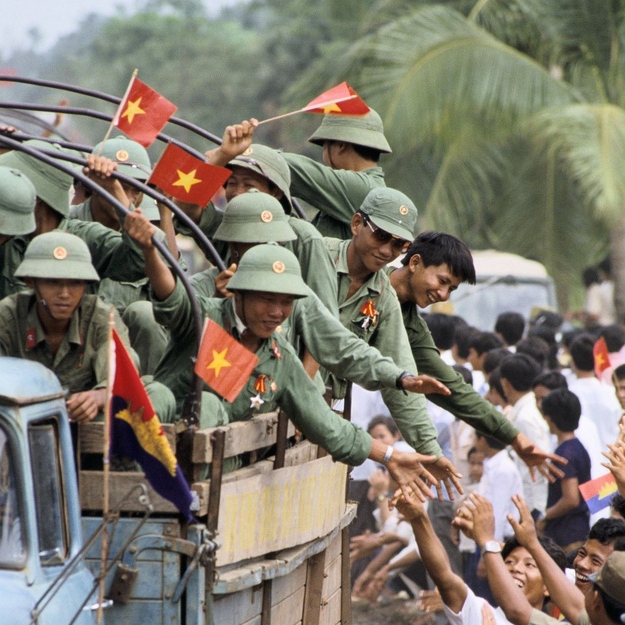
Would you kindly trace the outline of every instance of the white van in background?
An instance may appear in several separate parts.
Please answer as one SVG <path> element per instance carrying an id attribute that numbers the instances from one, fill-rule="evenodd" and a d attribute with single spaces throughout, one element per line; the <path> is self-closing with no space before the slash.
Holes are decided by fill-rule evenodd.
<path id="1" fill-rule="evenodd" d="M 528 322 L 536 308 L 543 308 L 557 311 L 557 302 L 555 288 L 553 281 L 542 264 L 536 261 L 526 259 L 518 255 L 490 250 L 472 251 L 477 277 L 477 285 L 461 284 L 448 302 L 436 304 L 428 308 L 426 312 L 441 312 L 460 316 L 466 320 L 468 324 L 482 330 L 492 331 L 498 315 L 503 312 L 511 311 L 520 312 Z"/>

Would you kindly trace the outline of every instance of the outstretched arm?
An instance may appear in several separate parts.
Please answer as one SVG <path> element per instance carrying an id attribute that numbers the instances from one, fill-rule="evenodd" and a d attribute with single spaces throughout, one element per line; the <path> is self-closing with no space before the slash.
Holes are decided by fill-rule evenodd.
<path id="1" fill-rule="evenodd" d="M 562 478 L 564 473 L 552 463 L 568 464 L 566 459 L 558 455 L 546 452 L 538 447 L 523 433 L 519 433 L 512 442 L 512 446 L 516 453 L 525 463 L 529 467 L 533 479 L 536 469 L 550 481 L 553 482 L 558 478 Z"/>

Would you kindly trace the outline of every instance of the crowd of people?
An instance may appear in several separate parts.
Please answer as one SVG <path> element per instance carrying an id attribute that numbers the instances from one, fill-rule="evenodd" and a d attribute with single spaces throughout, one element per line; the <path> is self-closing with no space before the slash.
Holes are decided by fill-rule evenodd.
<path id="1" fill-rule="evenodd" d="M 545 311 L 526 332 L 526 321 L 514 311 L 501 316 L 493 332 L 481 332 L 452 317 L 418 312 L 434 303 L 447 301 L 459 284 L 477 280 L 470 250 L 459 238 L 443 232 L 417 232 L 417 209 L 408 196 L 385 185 L 380 156 L 391 151 L 376 111 L 360 117 L 327 114 L 309 141 L 322 147 L 322 162 L 253 143 L 255 119 L 226 127 L 221 145 L 206 153 L 206 162 L 231 169 L 222 200 L 203 206 L 175 201 L 185 219 L 140 193 L 128 180 L 147 181 L 153 167 L 143 146 L 119 136 L 94 147 L 78 177 L 37 158 L 36 150 L 65 152 L 60 146 L 33 139 L 0 156 L 0 354 L 39 361 L 55 372 L 68 392 L 68 415 L 77 424 L 101 417 L 106 401 L 108 320 L 111 309 L 117 331 L 131 352 L 161 421 L 178 421 L 193 380 L 193 362 L 199 347 L 190 294 L 155 242 L 162 242 L 185 271 L 176 236 L 208 237 L 226 262 L 223 272 L 213 267 L 190 276 L 190 284 L 202 312 L 258 357 L 252 373 L 234 402 L 205 385 L 198 424 L 205 429 L 283 407 L 302 435 L 326 449 L 335 460 L 356 466 L 349 486 L 361 509 L 352 531 L 353 595 L 374 601 L 390 589 L 389 580 L 399 574 L 409 589 L 433 583 L 451 622 L 488 623 L 503 617 L 486 602 L 499 604 L 509 620 L 545 609 L 547 594 L 571 622 L 583 622 L 583 601 L 571 590 L 551 591 L 556 572 L 543 572 L 546 592 L 524 580 L 497 585 L 501 566 L 485 553 L 496 553 L 505 567 L 512 561 L 542 563 L 542 550 L 576 552 L 588 569 L 576 569 L 576 584 L 585 588 L 591 623 L 600 624 L 587 597 L 601 591 L 622 607 L 622 590 L 613 595 L 613 575 L 625 575 L 622 560 L 585 556 L 599 539 L 577 486 L 610 469 L 623 491 L 625 464 L 619 421 L 625 396 L 625 366 L 595 377 L 594 334 L 571 332 L 560 336 L 559 316 Z M 598 328 L 612 353 L 625 346 L 625 328 L 615 325 Z M 352 422 L 340 417 L 336 410 L 353 382 Z M 312 223 L 295 214 L 295 197 L 317 211 Z M 369 421 L 367 409 L 379 402 L 383 414 Z M 228 365 L 214 353 L 213 369 Z M 361 392 L 374 392 L 380 397 L 362 399 Z M 323 399 L 331 388 L 331 406 Z M 114 172 L 127 174 L 125 183 Z"/>

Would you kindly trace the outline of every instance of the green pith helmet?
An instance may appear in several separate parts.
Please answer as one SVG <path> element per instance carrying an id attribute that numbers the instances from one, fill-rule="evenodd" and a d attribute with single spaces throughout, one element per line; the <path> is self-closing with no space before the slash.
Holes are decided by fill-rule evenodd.
<path id="1" fill-rule="evenodd" d="M 275 244 L 270 243 L 255 246 L 247 251 L 242 257 L 234 276 L 230 279 L 227 288 L 232 291 L 249 291 L 266 292 L 290 295 L 300 298 L 308 295 L 307 288 L 302 278 L 299 262 L 293 253 L 286 249 Z"/>
<path id="2" fill-rule="evenodd" d="M 11 236 L 28 234 L 35 230 L 34 208 L 36 201 L 36 190 L 26 175 L 16 169 L 0 166 L 0 234 Z"/>
<path id="3" fill-rule="evenodd" d="M 144 216 L 150 221 L 160 221 L 161 217 L 158 207 L 154 198 L 150 196 L 145 193 L 143 193 L 141 201 L 138 208 L 140 208 Z"/>
<path id="4" fill-rule="evenodd" d="M 0 166 L 5 166 L 17 169 L 27 176 L 34 186 L 38 197 L 64 217 L 68 217 L 70 209 L 70 191 L 73 180 L 72 176 L 17 149 L 0 155 Z M 28 147 L 58 152 L 60 154 L 70 154 L 57 144 L 52 144 L 39 140 L 30 140 L 23 143 Z M 59 162 L 69 165 L 68 161 Z"/>
<path id="5" fill-rule="evenodd" d="M 118 169 L 119 173 L 136 179 L 145 181 L 149 178 L 152 172 L 152 168 L 148 154 L 145 148 L 135 141 L 120 136 L 97 144 L 93 149 L 92 154 L 102 156 L 118 163 Z"/>
<path id="6" fill-rule="evenodd" d="M 89 249 L 84 241 L 75 235 L 59 230 L 56 230 L 39 235 L 32 239 L 25 252 L 23 260 L 15 272 L 15 277 L 30 278 L 61 279 L 69 279 L 91 281 L 99 281 L 100 279 L 92 263 Z"/>
<path id="7" fill-rule="evenodd" d="M 398 190 L 386 187 L 378 187 L 369 192 L 365 198 L 359 210 L 366 214 L 377 227 L 407 241 L 412 241 L 416 233 L 418 212 L 413 202 L 404 194 Z"/>
<path id="8" fill-rule="evenodd" d="M 222 221 L 215 233 L 214 238 L 223 241 L 239 243 L 266 243 L 271 241 L 284 242 L 295 240 L 297 236 L 289 224 L 288 219 L 279 201 L 272 196 L 253 188 L 246 192 L 235 197 L 226 205 Z"/>
<path id="9" fill-rule="evenodd" d="M 309 138 L 309 142 L 322 146 L 325 141 L 341 141 L 375 149 L 385 153 L 393 153 L 384 134 L 383 122 L 378 113 L 371 109 L 368 114 L 361 116 L 325 115 L 320 126 Z"/>
<path id="10" fill-rule="evenodd" d="M 274 184 L 283 192 L 284 196 L 281 201 L 286 212 L 289 214 L 292 208 L 290 191 L 291 177 L 289 166 L 278 150 L 259 144 L 252 144 L 243 154 L 238 156 L 228 163 L 227 167 L 231 167 L 236 166 L 250 170 L 261 175 L 266 178 Z"/>

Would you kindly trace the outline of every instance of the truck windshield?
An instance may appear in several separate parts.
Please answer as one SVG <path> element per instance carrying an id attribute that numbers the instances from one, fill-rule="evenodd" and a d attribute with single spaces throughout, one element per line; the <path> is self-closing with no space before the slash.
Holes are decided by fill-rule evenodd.
<path id="1" fill-rule="evenodd" d="M 21 520 L 18 502 L 18 492 L 17 488 L 15 459 L 13 457 L 6 432 L 0 426 L 0 566 L 14 568 L 24 563 L 25 551 L 22 536 Z"/>
<path id="2" fill-rule="evenodd" d="M 42 565 L 58 565 L 66 560 L 68 549 L 66 526 L 65 501 L 63 495 L 61 466 L 59 455 L 58 433 L 55 422 L 46 422 L 30 425 L 29 430 L 29 438 L 38 530 L 39 540 L 39 554 Z"/>

